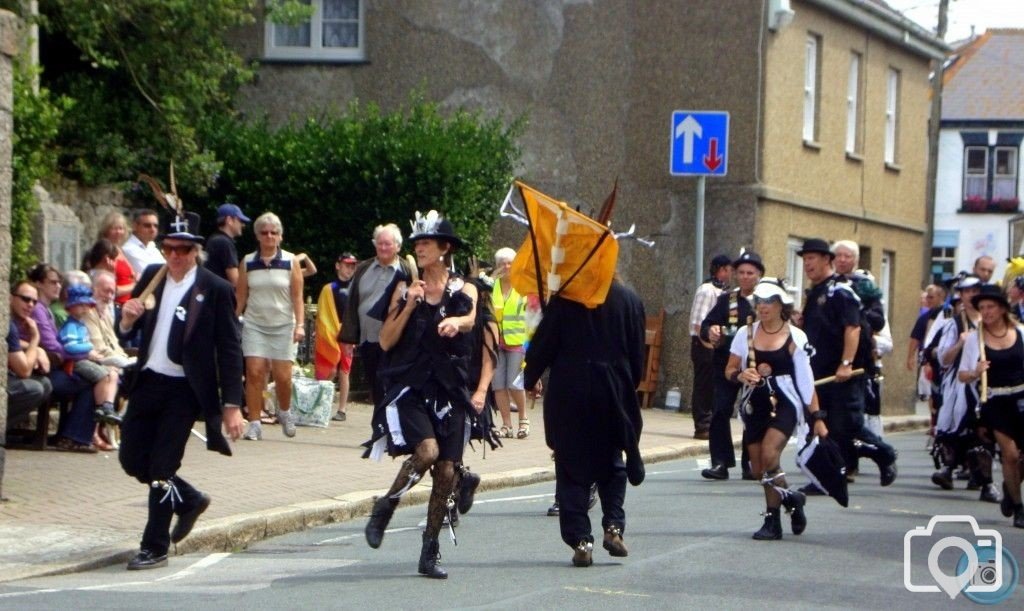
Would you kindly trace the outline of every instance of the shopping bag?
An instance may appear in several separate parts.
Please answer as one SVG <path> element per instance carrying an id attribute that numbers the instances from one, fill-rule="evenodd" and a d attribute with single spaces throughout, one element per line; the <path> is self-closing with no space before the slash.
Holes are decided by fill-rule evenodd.
<path id="1" fill-rule="evenodd" d="M 296 425 L 327 428 L 333 414 L 334 392 L 335 392 L 333 381 L 320 381 L 310 378 L 293 376 L 292 410 Z"/>

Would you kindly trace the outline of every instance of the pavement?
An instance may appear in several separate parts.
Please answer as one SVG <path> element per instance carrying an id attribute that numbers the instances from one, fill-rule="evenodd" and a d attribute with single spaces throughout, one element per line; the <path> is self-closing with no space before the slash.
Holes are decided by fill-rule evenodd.
<path id="1" fill-rule="evenodd" d="M 328 523 L 366 517 L 374 497 L 388 488 L 400 463 L 387 458 L 378 463 L 362 459 L 361 443 L 369 437 L 371 406 L 361 403 L 349 403 L 347 422 L 331 422 L 328 428 L 299 427 L 296 438 L 286 439 L 277 425 L 264 425 L 264 440 L 235 442 L 232 458 L 206 451 L 204 444 L 192 436 L 179 473 L 196 487 L 212 495 L 214 500 L 189 537 L 170 552 L 174 554 L 233 551 L 244 548 L 255 541 Z M 122 471 L 114 451 L 92 455 L 45 451 L 8 450 L 3 489 L 6 497 L 0 504 L 0 582 L 86 570 L 125 562 L 136 553 L 146 517 L 147 489 Z M 466 450 L 465 463 L 482 477 L 481 491 L 554 480 L 554 467 L 544 440 L 542 405 L 530 410 L 531 433 L 526 440 L 504 439 L 504 447 L 485 453 L 479 443 Z M 640 449 L 646 462 L 651 463 L 686 457 L 707 456 L 707 442 L 694 440 L 691 414 L 646 408 Z M 923 429 L 929 423 L 925 415 L 884 417 L 886 430 Z M 403 504 L 426 503 L 430 485 L 424 482 L 403 497 Z M 740 425 L 733 420 L 734 443 L 739 444 Z"/>

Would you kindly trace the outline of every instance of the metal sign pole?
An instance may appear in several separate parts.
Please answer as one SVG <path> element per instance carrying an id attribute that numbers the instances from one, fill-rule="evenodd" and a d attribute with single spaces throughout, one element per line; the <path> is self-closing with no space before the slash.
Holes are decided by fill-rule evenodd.
<path id="1" fill-rule="evenodd" d="M 699 285 L 703 280 L 703 250 L 705 201 L 705 184 L 706 178 L 704 175 L 700 175 L 697 180 L 696 195 L 695 249 L 695 285 Z"/>

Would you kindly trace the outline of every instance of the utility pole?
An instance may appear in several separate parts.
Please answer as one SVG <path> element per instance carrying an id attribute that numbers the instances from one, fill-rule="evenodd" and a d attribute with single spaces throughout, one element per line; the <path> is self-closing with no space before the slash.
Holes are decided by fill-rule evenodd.
<path id="1" fill-rule="evenodd" d="M 941 118 L 941 106 L 943 86 L 943 76 L 946 57 L 935 61 L 931 91 L 932 97 L 928 136 L 928 156 L 926 198 L 926 218 L 923 251 L 923 285 L 931 284 L 931 271 L 932 249 L 934 238 L 934 216 L 935 212 L 938 154 Z M 947 28 L 947 17 L 949 0 L 940 0 L 936 35 L 940 40 L 944 40 Z"/>

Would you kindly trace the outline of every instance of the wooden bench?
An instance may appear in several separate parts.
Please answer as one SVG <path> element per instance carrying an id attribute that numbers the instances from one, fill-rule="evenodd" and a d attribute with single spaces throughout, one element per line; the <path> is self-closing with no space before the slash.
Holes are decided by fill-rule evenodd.
<path id="1" fill-rule="evenodd" d="M 657 316 L 647 316 L 645 327 L 645 360 L 644 377 L 637 389 L 640 396 L 642 408 L 649 408 L 653 397 L 657 390 L 660 365 L 660 357 L 663 335 L 663 326 L 666 313 L 662 310 Z"/>

